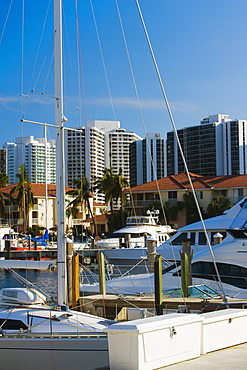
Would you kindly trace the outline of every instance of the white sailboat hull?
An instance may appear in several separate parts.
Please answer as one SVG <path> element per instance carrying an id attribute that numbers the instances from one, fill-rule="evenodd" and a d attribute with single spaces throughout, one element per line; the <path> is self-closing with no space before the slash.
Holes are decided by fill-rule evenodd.
<path id="1" fill-rule="evenodd" d="M 106 335 L 101 337 L 93 337 L 63 338 L 59 337 L 47 338 L 41 337 L 39 338 L 33 337 L 0 337 L 0 369 L 8 370 L 12 370 L 17 367 L 17 358 L 18 360 L 18 370 L 25 370 L 29 369 L 42 370 L 46 369 L 59 370 L 66 370 L 72 368 L 75 370 L 87 370 L 109 368 L 108 341 Z"/>

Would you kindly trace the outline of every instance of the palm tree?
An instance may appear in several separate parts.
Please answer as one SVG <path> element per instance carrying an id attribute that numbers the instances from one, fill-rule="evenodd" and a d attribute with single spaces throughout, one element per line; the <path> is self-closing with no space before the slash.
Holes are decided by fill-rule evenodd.
<path id="1" fill-rule="evenodd" d="M 29 212 L 34 206 L 34 195 L 31 184 L 27 175 L 25 165 L 25 163 L 18 168 L 19 172 L 20 173 L 16 175 L 19 180 L 17 184 L 12 188 L 10 192 L 10 194 L 11 198 L 14 192 L 18 192 L 16 199 L 20 213 L 23 217 L 24 232 L 26 232 L 27 224 L 28 224 Z"/>
<path id="2" fill-rule="evenodd" d="M 123 209 L 126 203 L 126 194 L 122 191 L 129 186 L 129 184 L 127 180 L 123 175 L 122 167 L 121 169 L 120 167 L 118 174 L 114 176 L 114 183 L 113 196 L 117 204 L 118 200 L 120 200 L 120 204 L 122 217 L 122 228 L 124 225 L 124 213 Z"/>
<path id="3" fill-rule="evenodd" d="M 4 187 L 4 186 L 8 185 L 9 181 L 9 176 L 5 173 L 0 173 L 0 188 Z"/>
<path id="4" fill-rule="evenodd" d="M 113 173 L 113 172 L 112 168 L 105 168 L 104 170 L 104 174 L 102 178 L 100 180 L 96 181 L 96 189 L 97 187 L 99 193 L 101 193 L 105 195 L 105 203 L 110 205 L 111 216 L 113 213 L 113 209 L 114 189 L 115 185 L 114 180 L 115 176 Z"/>
<path id="5" fill-rule="evenodd" d="M 78 205 L 84 203 L 90 214 L 93 222 L 94 228 L 94 234 L 97 235 L 97 230 L 95 221 L 89 200 L 92 196 L 90 193 L 90 185 L 88 180 L 86 176 L 85 175 L 80 179 L 72 181 L 76 188 L 77 189 L 69 191 L 66 193 L 75 197 L 75 199 L 69 203 L 67 207 L 75 218 L 78 213 Z"/>
<path id="6" fill-rule="evenodd" d="M 119 199 L 121 203 L 122 222 L 122 226 L 124 222 L 123 218 L 124 218 L 123 206 L 124 207 L 126 200 L 125 194 L 123 193 L 123 189 L 129 186 L 127 180 L 123 176 L 121 167 L 119 170 L 118 175 L 114 174 L 112 168 L 104 168 L 104 174 L 102 178 L 96 182 L 96 186 L 99 192 L 105 194 L 105 202 L 110 205 L 110 221 L 108 224 L 110 233 L 112 232 L 111 227 L 113 219 L 113 204 L 114 200 L 117 203 Z"/>

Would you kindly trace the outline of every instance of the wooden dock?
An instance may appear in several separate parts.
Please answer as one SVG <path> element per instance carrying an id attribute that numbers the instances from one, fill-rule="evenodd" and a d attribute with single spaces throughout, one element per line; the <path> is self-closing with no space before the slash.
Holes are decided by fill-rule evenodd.
<path id="1" fill-rule="evenodd" d="M 0 258 L 11 259 L 40 259 L 44 258 L 51 259 L 56 259 L 57 257 L 57 250 L 55 249 L 47 250 L 49 249 L 39 250 L 30 250 L 24 249 L 26 250 L 13 250 L 9 251 L 5 250 L 4 251 L 0 251 Z M 98 250 L 93 250 L 87 249 L 85 250 L 81 250 L 78 252 L 80 256 L 80 263 L 84 264 L 85 260 L 85 259 L 89 258 L 90 259 L 90 263 L 95 260 L 98 252 Z"/>
<path id="2" fill-rule="evenodd" d="M 151 312 L 155 313 L 155 302 L 154 297 L 146 296 L 142 297 L 128 296 L 106 295 L 97 294 L 99 295 L 92 295 L 79 298 L 79 305 L 81 311 L 119 321 L 127 319 L 127 308 L 138 308 L 145 309 Z M 181 312 L 187 305 L 187 309 L 194 312 L 209 312 L 218 309 L 225 309 L 226 305 L 222 299 L 212 299 L 190 298 L 163 298 L 162 304 L 164 312 Z M 247 308 L 247 301 L 242 299 L 229 298 L 228 303 L 230 308 Z"/>
<path id="3" fill-rule="evenodd" d="M 22 250 L 12 251 L 12 249 L 9 253 L 9 251 L 0 251 L 0 256 L 1 258 L 10 259 L 16 259 L 25 260 L 31 259 L 38 260 L 46 258 L 44 259 L 56 259 L 57 257 L 57 251 L 55 250 Z"/>

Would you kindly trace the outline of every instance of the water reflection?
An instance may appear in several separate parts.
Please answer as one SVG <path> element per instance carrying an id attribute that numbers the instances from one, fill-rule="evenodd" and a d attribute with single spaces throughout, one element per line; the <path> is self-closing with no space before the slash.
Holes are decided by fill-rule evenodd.
<path id="1" fill-rule="evenodd" d="M 47 294 L 52 295 L 55 299 L 57 292 L 57 276 L 56 272 L 47 271 L 31 270 L 16 270 L 17 273 L 39 288 Z M 0 289 L 10 287 L 23 287 L 23 285 L 18 281 L 16 279 L 9 271 L 5 270 L 0 270 Z"/>

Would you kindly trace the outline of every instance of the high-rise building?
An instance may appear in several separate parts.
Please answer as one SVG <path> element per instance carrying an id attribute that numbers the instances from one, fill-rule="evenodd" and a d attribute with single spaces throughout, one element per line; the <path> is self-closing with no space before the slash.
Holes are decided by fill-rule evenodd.
<path id="1" fill-rule="evenodd" d="M 120 128 L 120 121 L 93 120 L 95 121 L 88 121 L 86 127 L 81 129 L 81 132 L 76 131 L 79 129 L 66 130 L 65 140 L 67 171 L 67 179 L 66 184 L 69 186 L 73 186 L 73 180 L 79 179 L 84 174 L 90 181 L 92 186 L 95 182 L 95 180 L 102 178 L 105 167 L 111 168 L 116 175 L 121 167 L 123 175 L 128 181 L 130 180 L 129 161 L 129 146 L 133 141 L 142 139 L 138 135 Z M 103 202 L 104 200 L 101 195 L 97 194 L 96 201 Z"/>
<path id="2" fill-rule="evenodd" d="M 36 139 L 32 136 L 16 138 L 16 143 L 8 142 L 3 145 L 7 153 L 7 173 L 10 177 L 10 184 L 14 184 L 18 181 L 16 176 L 19 172 L 18 168 L 24 163 L 30 182 L 35 183 L 39 183 L 56 184 L 56 149 L 55 140 L 47 140 L 44 138 L 38 138 Z"/>
<path id="3" fill-rule="evenodd" d="M 65 150 L 66 156 L 65 154 L 66 178 L 66 185 L 70 187 L 74 187 L 74 181 L 80 179 L 85 173 L 85 127 L 80 129 L 72 130 L 65 130 Z"/>
<path id="4" fill-rule="evenodd" d="M 183 151 L 189 171 L 204 176 L 213 176 L 228 175 L 247 174 L 247 120 L 232 120 L 229 115 L 221 114 L 216 114 L 203 119 L 200 125 L 185 128 L 178 130 L 178 135 Z M 182 158 L 174 132 L 167 133 L 167 176 L 180 173 L 185 170 L 184 164 Z"/>
<path id="5" fill-rule="evenodd" d="M 130 182 L 130 172 L 129 155 L 130 145 L 137 140 L 139 140 L 142 138 L 140 136 L 132 132 L 128 132 L 123 129 L 116 129 L 107 133 L 106 134 L 106 167 L 113 169 L 113 173 L 117 174 L 121 168 L 122 169 L 122 173 L 128 182 Z"/>
<path id="6" fill-rule="evenodd" d="M 66 130 L 65 137 L 65 150 L 66 154 L 65 156 L 67 173 L 66 180 L 67 186 L 74 187 L 74 181 L 80 179 L 84 174 L 93 186 L 96 179 L 102 178 L 105 165 L 104 150 L 104 133 L 96 127 L 87 126 L 80 129 L 76 129 Z M 99 202 L 104 200 L 102 195 L 97 195 L 95 200 Z"/>
<path id="7" fill-rule="evenodd" d="M 141 140 L 136 140 L 130 144 L 130 154 L 129 158 L 130 166 L 130 186 L 132 187 L 162 178 L 166 176 L 166 167 L 165 144 L 165 139 L 160 138 L 160 133 L 148 133 L 145 139 Z"/>

